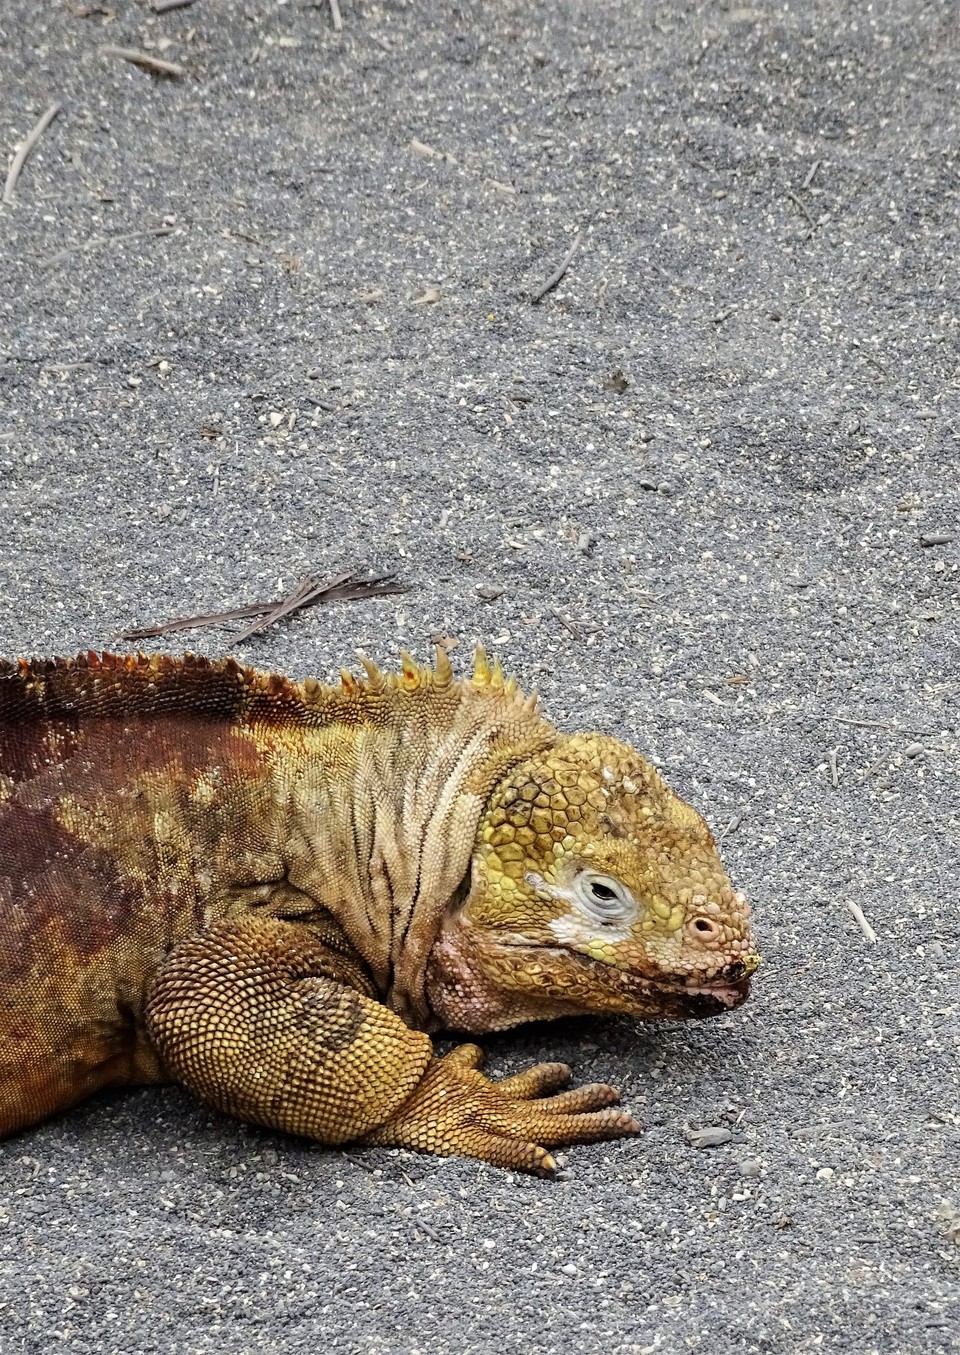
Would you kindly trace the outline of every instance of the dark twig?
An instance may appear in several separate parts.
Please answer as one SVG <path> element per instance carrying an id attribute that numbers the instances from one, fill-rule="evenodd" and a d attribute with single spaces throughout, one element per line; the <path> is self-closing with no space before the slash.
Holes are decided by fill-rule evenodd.
<path id="1" fill-rule="evenodd" d="M 122 632 L 120 638 L 128 640 L 137 640 L 156 637 L 175 631 L 219 624 L 226 621 L 262 615 L 276 605 L 275 602 L 261 602 L 217 613 L 203 614 L 175 619 L 153 626 L 134 629 Z"/>
<path id="2" fill-rule="evenodd" d="M 303 607 L 336 600 L 359 600 L 363 598 L 398 594 L 408 591 L 405 586 L 395 582 L 393 574 L 362 579 L 354 570 L 345 570 L 323 581 L 312 575 L 305 576 L 291 593 L 279 600 L 259 601 L 221 612 L 178 618 L 153 626 L 123 632 L 121 638 L 128 640 L 152 638 L 185 629 L 215 625 L 231 620 L 259 618 L 253 625 L 231 639 L 234 644 L 260 632 L 284 617 Z"/>
<path id="3" fill-rule="evenodd" d="M 122 639 L 139 639 L 155 637 L 172 631 L 219 624 L 225 621 L 262 616 L 275 610 L 279 604 L 277 600 L 256 602 L 220 612 L 175 619 L 155 626 L 123 632 Z M 284 603 L 295 603 L 318 582 L 313 576 L 306 576 L 292 593 L 279 602 Z M 349 575 L 337 576 L 337 581 L 345 580 Z"/>
<path id="4" fill-rule="evenodd" d="M 360 1157 L 347 1152 L 343 1152 L 342 1157 L 349 1161 L 355 1166 L 365 1171 L 370 1174 L 377 1174 L 381 1170 L 373 1165 L 365 1161 Z"/>
<path id="5" fill-rule="evenodd" d="M 786 190 L 786 195 L 797 207 L 807 222 L 809 227 L 808 239 L 812 237 L 817 228 L 817 224 L 811 216 L 801 198 L 791 190 Z"/>
<path id="6" fill-rule="evenodd" d="M 319 582 L 314 576 L 305 576 L 289 595 L 275 603 L 262 617 L 255 621 L 238 635 L 233 638 L 233 643 L 238 643 L 264 631 L 279 620 L 312 602 L 320 601 L 321 597 L 345 584 L 352 576 L 348 570 Z"/>
<path id="7" fill-rule="evenodd" d="M 100 48 L 104 56 L 114 57 L 136 65 L 151 74 L 173 79 L 183 78 L 186 74 L 186 68 L 180 65 L 162 60 L 138 49 L 106 45 Z"/>
<path id="8" fill-rule="evenodd" d="M 915 725 L 900 725 L 890 722 L 865 720 L 840 714 L 823 714 L 817 718 L 824 720 L 831 720 L 862 728 L 887 730 L 899 734 L 911 733 L 924 735 L 928 734 L 928 730 Z"/>
<path id="9" fill-rule="evenodd" d="M 839 785 L 839 771 L 837 758 L 838 758 L 839 747 L 835 747 L 827 750 L 827 762 L 830 773 L 832 786 L 836 789 Z"/>
<path id="10" fill-rule="evenodd" d="M 112 236 L 94 236 L 73 246 L 68 246 L 39 265 L 43 269 L 55 267 L 64 262 L 74 253 L 88 251 L 105 245 L 120 244 L 139 238 L 157 238 L 172 235 L 177 231 L 175 226 L 163 226 L 154 228 L 122 233 Z"/>
<path id="11" fill-rule="evenodd" d="M 536 304 L 554 288 L 558 285 L 566 273 L 580 245 L 581 235 L 577 233 L 568 251 L 558 267 L 541 287 L 530 296 L 531 304 Z"/>
<path id="12" fill-rule="evenodd" d="M 46 110 L 30 132 L 19 145 L 8 172 L 2 197 L 3 204 L 8 205 L 12 203 L 14 189 L 26 159 L 47 128 L 61 110 L 60 103 L 53 103 Z"/>
<path id="13" fill-rule="evenodd" d="M 693 59 L 692 63 L 695 68 L 700 66 L 704 59 L 710 47 L 716 39 L 716 35 L 711 34 L 701 40 L 700 49 Z"/>
<path id="14" fill-rule="evenodd" d="M 877 369 L 885 378 L 888 374 L 887 369 L 876 359 L 872 356 L 860 350 L 860 357 L 865 361 Z"/>
<path id="15" fill-rule="evenodd" d="M 563 615 L 560 611 L 555 609 L 552 615 L 573 635 L 575 639 L 582 643 L 585 639 L 585 635 L 576 623 L 569 618 Z"/>
<path id="16" fill-rule="evenodd" d="M 801 187 L 802 191 L 809 189 L 818 170 L 822 162 L 819 159 L 814 162 Z"/>

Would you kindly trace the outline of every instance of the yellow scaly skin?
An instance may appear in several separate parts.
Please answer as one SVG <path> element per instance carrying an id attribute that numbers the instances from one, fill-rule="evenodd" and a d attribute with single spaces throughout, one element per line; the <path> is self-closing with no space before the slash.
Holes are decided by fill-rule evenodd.
<path id="1" fill-rule="evenodd" d="M 177 1080 L 229 1114 L 331 1143 L 358 1141 L 470 1156 L 543 1174 L 554 1170 L 549 1146 L 635 1133 L 638 1127 L 606 1085 L 562 1091 L 572 1074 L 563 1064 L 544 1064 L 495 1084 L 479 1073 L 480 1050 L 468 1044 L 437 1060 L 427 1032 L 444 1026 L 478 1033 L 563 1014 L 601 1012 L 675 1018 L 710 1015 L 742 1003 L 757 963 L 745 899 L 731 887 L 705 824 L 633 749 L 601 735 L 561 736 L 479 650 L 472 680 L 456 683 L 444 652 L 430 671 L 404 655 L 401 674 L 383 675 L 366 659 L 364 680 L 344 672 L 338 689 L 195 658 L 95 656 L 0 665 L 0 1132 L 14 1132 L 109 1084 Z"/>

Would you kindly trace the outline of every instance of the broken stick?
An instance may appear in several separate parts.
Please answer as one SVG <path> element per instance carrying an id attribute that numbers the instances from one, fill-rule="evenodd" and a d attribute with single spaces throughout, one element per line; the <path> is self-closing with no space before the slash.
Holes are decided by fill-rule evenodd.
<path id="1" fill-rule="evenodd" d="M 396 582 L 393 574 L 364 578 L 355 570 L 345 570 L 324 580 L 312 575 L 305 576 L 291 593 L 278 600 L 258 601 L 220 612 L 177 618 L 151 626 L 123 631 L 120 638 L 131 640 L 153 638 L 184 629 L 217 625 L 230 620 L 259 618 L 255 623 L 231 639 L 231 643 L 235 644 L 265 629 L 284 617 L 303 607 L 336 600 L 359 600 L 365 598 L 400 594 L 407 591 L 406 586 Z"/>
<path id="2" fill-rule="evenodd" d="M 866 940 L 871 944 L 876 944 L 877 940 L 876 934 L 859 905 L 851 901 L 846 901 L 846 907 L 860 928 Z"/>
<path id="3" fill-rule="evenodd" d="M 535 305 L 554 288 L 558 285 L 566 273 L 579 247 L 581 236 L 579 232 L 575 237 L 567 253 L 558 267 L 541 287 L 530 296 L 531 304 Z"/>
<path id="4" fill-rule="evenodd" d="M 32 130 L 19 145 L 9 169 L 2 197 L 3 204 L 10 205 L 13 200 L 13 192 L 25 161 L 47 128 L 62 109 L 60 103 L 53 103 L 48 107 Z"/>
<path id="5" fill-rule="evenodd" d="M 138 49 L 127 48 L 108 45 L 101 47 L 101 53 L 106 56 L 117 58 L 136 65 L 151 74 L 172 79 L 183 78 L 186 74 L 186 68 L 180 65 L 162 60 Z"/>

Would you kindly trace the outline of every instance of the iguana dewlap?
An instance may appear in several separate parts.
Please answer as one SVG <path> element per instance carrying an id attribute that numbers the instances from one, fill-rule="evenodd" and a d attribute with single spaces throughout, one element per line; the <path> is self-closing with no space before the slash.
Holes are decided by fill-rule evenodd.
<path id="1" fill-rule="evenodd" d="M 107 1085 L 176 1080 L 215 1106 L 253 1122 L 332 1143 L 354 1140 L 465 1155 L 543 1173 L 554 1166 L 544 1147 L 636 1132 L 613 1089 L 598 1084 L 560 1093 L 570 1069 L 549 1063 L 494 1084 L 477 1071 L 480 1051 L 468 1044 L 437 1060 L 426 1032 L 444 1027 L 478 1033 L 565 1014 L 613 1013 L 672 1018 L 707 1016 L 741 1004 L 757 961 L 745 898 L 728 881 L 706 824 L 637 752 L 607 736 L 559 734 L 480 651 L 472 680 L 456 682 L 442 650 L 432 671 L 404 656 L 401 675 L 383 675 L 368 661 L 363 681 L 344 673 L 337 689 L 260 673 L 225 659 L 95 656 L 0 665 L 0 1132 L 15 1132 Z"/>

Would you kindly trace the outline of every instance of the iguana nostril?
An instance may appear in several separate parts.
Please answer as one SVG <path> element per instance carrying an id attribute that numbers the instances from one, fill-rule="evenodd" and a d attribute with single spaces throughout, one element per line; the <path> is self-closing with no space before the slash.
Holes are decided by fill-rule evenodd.
<path id="1" fill-rule="evenodd" d="M 720 932 L 719 926 L 713 921 L 705 917 L 700 917 L 695 920 L 693 926 L 697 933 L 699 933 L 702 939 L 712 939 L 717 937 Z"/>

